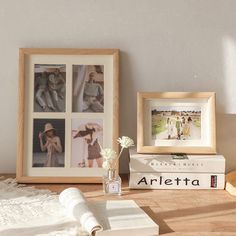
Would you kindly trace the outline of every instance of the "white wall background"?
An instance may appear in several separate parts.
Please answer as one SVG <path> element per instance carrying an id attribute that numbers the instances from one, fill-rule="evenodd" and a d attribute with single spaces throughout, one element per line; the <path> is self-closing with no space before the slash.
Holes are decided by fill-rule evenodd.
<path id="1" fill-rule="evenodd" d="M 1 109 L 0 124 L 0 173 L 15 173 L 16 142 L 18 67 L 18 48 L 22 47 L 109 48 L 119 48 L 121 52 L 121 76 L 120 80 L 121 88 L 121 115 L 120 119 L 121 127 L 120 134 L 133 137 L 136 141 L 136 91 L 217 91 L 217 143 L 219 153 L 224 154 L 227 160 L 227 172 L 236 168 L 236 37 L 236 1 L 232 0 L 121 0 L 21 0 L 0 0 L 0 105 Z M 127 172 L 128 168 L 127 153 L 121 158 L 121 172 Z"/>

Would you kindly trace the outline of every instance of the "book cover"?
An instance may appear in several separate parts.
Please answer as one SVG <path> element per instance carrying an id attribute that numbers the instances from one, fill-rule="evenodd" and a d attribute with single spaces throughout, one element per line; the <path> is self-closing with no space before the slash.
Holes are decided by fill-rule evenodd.
<path id="1" fill-rule="evenodd" d="M 225 173 L 225 160 L 224 156 L 220 155 L 172 155 L 168 154 L 164 155 L 146 154 L 140 154 L 136 152 L 136 149 L 130 149 L 130 162 L 129 164 L 130 168 L 130 172 L 171 172 L 180 172 L 203 173 Z"/>
<path id="2" fill-rule="evenodd" d="M 133 189 L 224 189 L 225 183 L 225 175 L 217 173 L 177 173 L 179 172 L 173 173 L 160 173 L 154 172 L 156 173 L 142 172 L 143 173 L 131 172 L 129 182 L 129 187 Z"/>

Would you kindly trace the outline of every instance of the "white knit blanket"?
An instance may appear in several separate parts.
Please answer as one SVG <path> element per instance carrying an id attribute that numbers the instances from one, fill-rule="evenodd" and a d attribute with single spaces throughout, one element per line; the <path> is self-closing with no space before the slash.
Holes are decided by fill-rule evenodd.
<path id="1" fill-rule="evenodd" d="M 40 236 L 87 236 L 88 234 L 84 232 L 78 222 L 67 216 L 65 209 L 59 202 L 57 195 L 47 190 L 38 190 L 32 187 L 27 187 L 23 185 L 19 185 L 14 179 L 0 180 L 0 236 L 31 236 L 35 235 Z"/>

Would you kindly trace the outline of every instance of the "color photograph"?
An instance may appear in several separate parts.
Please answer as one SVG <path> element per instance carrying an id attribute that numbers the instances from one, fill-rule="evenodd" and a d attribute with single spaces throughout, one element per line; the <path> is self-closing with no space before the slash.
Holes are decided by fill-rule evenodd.
<path id="1" fill-rule="evenodd" d="M 65 159 L 64 155 L 65 131 L 65 119 L 34 119 L 33 128 L 34 131 L 33 136 L 33 160 L 32 167 L 64 167 Z"/>
<path id="2" fill-rule="evenodd" d="M 176 106 L 167 106 L 165 107 L 152 107 L 151 112 L 152 137 L 152 139 L 157 140 L 197 140 L 201 139 L 201 107 L 194 107 L 188 106 L 190 107 Z"/>
<path id="3" fill-rule="evenodd" d="M 100 113 L 104 112 L 104 65 L 73 65 L 73 84 L 72 111 L 75 112 L 96 112 Z"/>
<path id="4" fill-rule="evenodd" d="M 65 112 L 65 102 L 66 82 L 66 65 L 46 64 L 35 64 L 34 67 L 34 112 Z"/>
<path id="5" fill-rule="evenodd" d="M 103 142 L 103 123 L 102 119 L 72 119 L 72 143 L 71 166 L 74 167 L 85 168 L 102 167 L 103 160 L 100 153 Z"/>

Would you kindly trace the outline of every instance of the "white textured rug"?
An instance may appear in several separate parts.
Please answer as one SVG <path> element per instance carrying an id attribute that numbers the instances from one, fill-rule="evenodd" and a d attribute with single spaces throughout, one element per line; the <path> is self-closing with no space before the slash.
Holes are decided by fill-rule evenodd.
<path id="1" fill-rule="evenodd" d="M 67 216 L 65 210 L 59 202 L 58 195 L 54 194 L 48 190 L 38 190 L 32 187 L 27 187 L 23 185 L 19 185 L 14 179 L 0 180 L 0 236 L 31 236 L 35 235 L 40 236 L 84 236 L 88 235 L 85 233 L 77 222 Z"/>

